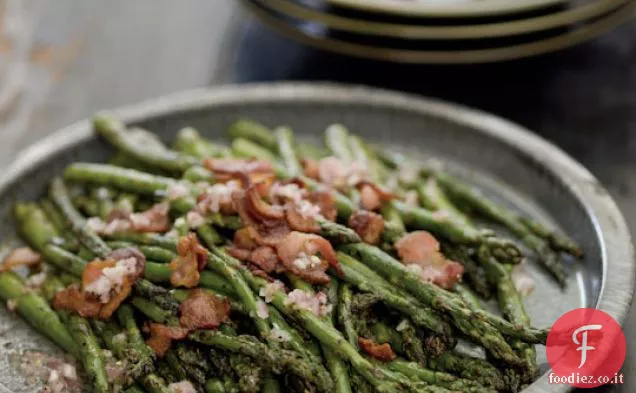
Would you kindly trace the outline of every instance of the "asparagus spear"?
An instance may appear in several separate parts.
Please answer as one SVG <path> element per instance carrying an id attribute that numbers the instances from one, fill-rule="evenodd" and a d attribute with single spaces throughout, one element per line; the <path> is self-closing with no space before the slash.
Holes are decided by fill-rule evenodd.
<path id="1" fill-rule="evenodd" d="M 227 155 L 227 149 L 216 145 L 202 138 L 197 130 L 191 127 L 187 127 L 180 130 L 177 134 L 174 144 L 174 149 L 194 157 L 201 159 L 209 157 L 221 157 Z"/>
<path id="2" fill-rule="evenodd" d="M 349 147 L 349 132 L 342 124 L 332 124 L 325 131 L 325 144 L 334 155 L 348 165 L 354 162 L 354 157 Z"/>
<path id="3" fill-rule="evenodd" d="M 523 301 L 514 284 L 507 269 L 496 261 L 486 248 L 480 248 L 478 254 L 479 259 L 484 267 L 489 278 L 496 286 L 499 308 L 506 319 L 515 324 L 526 326 L 530 326 L 530 319 L 527 314 L 523 305 Z M 510 344 L 521 355 L 525 362 L 525 372 L 521 379 L 525 382 L 529 382 L 535 379 L 538 374 L 538 367 L 536 361 L 536 350 L 533 345 L 516 340 Z"/>
<path id="4" fill-rule="evenodd" d="M 164 248 L 156 246 L 150 246 L 142 245 L 136 246 L 134 243 L 122 241 L 107 241 L 106 244 L 112 249 L 131 247 L 135 247 L 144 254 L 147 260 L 151 260 L 157 262 L 164 263 L 168 263 L 176 258 L 176 254 L 173 252 Z"/>
<path id="5" fill-rule="evenodd" d="M 358 346 L 358 334 L 352 322 L 353 320 L 351 307 L 352 299 L 352 293 L 350 285 L 346 283 L 340 286 L 338 304 L 338 321 L 345 337 L 350 345 L 356 349 Z"/>
<path id="6" fill-rule="evenodd" d="M 50 199 L 46 198 L 40 201 L 40 206 L 42 210 L 45 214 L 51 223 L 61 235 L 64 240 L 64 243 L 60 245 L 69 251 L 77 251 L 79 244 L 75 238 L 72 235 L 65 231 L 66 225 L 64 219 L 58 210 Z"/>
<path id="7" fill-rule="evenodd" d="M 75 356 L 78 356 L 78 346 L 71 335 L 58 316 L 50 307 L 47 301 L 42 297 L 32 292 L 26 290 L 25 286 L 21 278 L 17 274 L 8 271 L 0 273 L 0 297 L 6 301 L 10 301 L 15 303 L 15 309 L 30 325 L 53 341 L 54 343 L 65 351 Z"/>
<path id="8" fill-rule="evenodd" d="M 345 253 L 339 252 L 338 257 L 343 273 L 342 279 L 357 287 L 363 291 L 372 293 L 378 296 L 385 302 L 399 311 L 409 316 L 421 326 L 437 334 L 447 338 L 447 342 L 450 341 L 451 329 L 449 325 L 430 309 L 421 305 L 418 301 L 403 291 L 390 284 L 383 278 L 363 264 Z"/>
<path id="9" fill-rule="evenodd" d="M 98 393 L 110 393 L 110 388 L 104 367 L 104 363 L 98 341 L 91 328 L 87 320 L 77 315 L 70 315 L 67 324 L 70 333 L 77 344 L 79 357 L 82 361 L 84 368 L 90 379 L 94 391 Z"/>
<path id="10" fill-rule="evenodd" d="M 387 364 L 389 369 L 403 374 L 415 379 L 419 379 L 430 384 L 444 387 L 450 390 L 467 393 L 493 393 L 497 391 L 493 389 L 485 387 L 474 381 L 466 379 L 462 379 L 446 373 L 437 371 L 430 370 L 423 368 L 417 363 L 397 359 Z"/>
<path id="11" fill-rule="evenodd" d="M 136 369 L 138 369 L 140 374 L 145 374 L 152 368 L 155 357 L 154 353 L 145 343 L 135 319 L 133 310 L 130 305 L 124 304 L 117 309 L 117 318 L 121 326 L 125 329 L 129 350 L 134 351 L 139 360 L 136 363 Z"/>
<path id="12" fill-rule="evenodd" d="M 525 327 L 510 323 L 501 318 L 481 310 L 474 310 L 469 307 L 457 295 L 440 288 L 433 284 L 424 282 L 416 275 L 408 271 L 402 264 L 386 253 L 370 245 L 361 243 L 357 244 L 341 246 L 341 250 L 357 257 L 372 269 L 384 276 L 390 283 L 403 287 L 425 304 L 440 312 L 450 316 L 454 325 L 464 333 L 489 349 L 495 357 L 513 364 L 520 365 L 520 361 L 501 337 L 501 333 L 511 337 L 518 338 L 529 343 L 545 343 L 547 336 L 547 330 L 543 330 Z"/>
<path id="13" fill-rule="evenodd" d="M 485 271 L 486 276 L 491 285 L 496 286 L 499 307 L 506 318 L 512 322 L 524 326 L 529 326 L 530 322 L 523 305 L 523 301 L 517 291 L 507 269 L 495 259 L 488 248 L 482 244 L 478 251 L 478 259 Z M 425 186 L 419 188 L 422 198 L 435 208 L 441 208 L 453 215 L 457 220 L 464 222 L 465 226 L 472 227 L 471 221 L 447 199 L 445 194 L 438 186 L 434 179 L 429 179 Z M 518 341 L 513 341 L 512 345 L 524 360 L 526 369 L 526 380 L 530 381 L 534 379 L 538 371 L 536 363 L 536 351 L 534 346 Z M 459 286 L 460 292 L 464 298 L 469 297 L 467 303 L 480 308 L 479 303 L 468 293 Z"/>
<path id="14" fill-rule="evenodd" d="M 302 169 L 297 156 L 295 145 L 295 138 L 291 129 L 287 127 L 280 127 L 274 131 L 277 144 L 278 152 L 282 159 L 287 172 L 287 176 L 292 177 L 296 177 L 302 174 Z"/>
<path id="15" fill-rule="evenodd" d="M 277 144 L 276 137 L 272 135 L 271 131 L 261 124 L 248 120 L 239 120 L 231 125 L 228 130 L 229 134 L 232 139 L 241 138 L 245 138 L 254 142 L 270 150 L 275 151 Z"/>
<path id="16" fill-rule="evenodd" d="M 439 235 L 455 243 L 470 245 L 478 245 L 485 244 L 498 258 L 509 263 L 520 263 L 522 255 L 517 246 L 512 241 L 495 237 L 491 231 L 487 230 L 475 230 L 464 226 L 460 223 L 444 214 L 436 214 L 424 208 L 410 206 L 400 201 L 392 201 L 391 203 L 394 208 L 399 211 L 404 222 L 408 227 L 427 230 Z"/>
<path id="17" fill-rule="evenodd" d="M 55 226 L 51 223 L 42 209 L 36 203 L 16 203 L 14 210 L 16 218 L 18 222 L 19 230 L 22 235 L 33 248 L 39 251 L 47 244 L 53 242 L 60 244 L 64 244 L 64 242 Z"/>
<path id="18" fill-rule="evenodd" d="M 59 178 L 54 178 L 51 184 L 50 191 L 50 196 L 68 222 L 70 223 L 72 231 L 76 234 L 80 242 L 87 248 L 96 254 L 100 257 L 105 257 L 111 251 L 108 247 L 98 236 L 88 229 L 85 220 L 72 204 L 69 193 L 63 181 Z"/>
<path id="19" fill-rule="evenodd" d="M 259 361 L 265 367 L 278 374 L 286 371 L 290 372 L 316 384 L 320 391 L 330 391 L 333 385 L 333 383 L 329 377 L 325 379 L 323 374 L 320 370 L 321 365 L 313 364 L 295 352 L 283 349 L 277 349 L 269 347 L 252 336 L 245 335 L 231 336 L 221 332 L 220 330 L 199 330 L 189 335 L 189 339 L 203 344 L 213 346 L 228 351 L 245 355 Z"/>
<path id="20" fill-rule="evenodd" d="M 98 115 L 93 118 L 93 122 L 95 130 L 110 143 L 118 149 L 133 158 L 145 164 L 172 172 L 182 172 L 190 167 L 198 164 L 198 160 L 190 156 L 180 154 L 166 149 L 148 148 L 142 144 L 136 143 L 127 133 L 126 126 L 114 118 L 104 115 Z"/>
<path id="21" fill-rule="evenodd" d="M 382 367 L 373 364 L 360 355 L 355 347 L 349 344 L 335 328 L 314 315 L 311 311 L 294 307 L 287 301 L 287 295 L 281 291 L 277 291 L 273 296 L 272 303 L 280 312 L 299 323 L 320 342 L 329 347 L 341 357 L 346 360 L 381 393 L 394 392 L 402 388 L 415 392 L 419 389 L 423 392 L 439 392 L 440 390 L 411 381 L 407 378 L 389 371 Z M 265 286 L 267 281 L 254 276 L 242 266 L 239 261 L 231 257 L 221 250 L 212 249 L 210 262 L 214 264 L 225 264 L 239 269 L 246 281 L 252 285 L 255 291 Z"/>
<path id="22" fill-rule="evenodd" d="M 546 227 L 542 224 L 530 218 L 523 217 L 501 205 L 500 205 L 485 197 L 477 190 L 463 183 L 458 179 L 444 172 L 438 170 L 430 172 L 447 192 L 470 207 L 478 211 L 494 221 L 498 222 L 505 226 L 518 236 L 525 241 L 527 235 L 531 237 L 528 244 L 531 248 L 535 241 L 531 235 L 535 235 L 550 243 L 557 251 L 564 251 L 578 257 L 582 257 L 582 250 L 574 241 L 565 235 L 551 230 Z"/>
<path id="23" fill-rule="evenodd" d="M 322 352 L 335 384 L 334 391 L 337 393 L 351 393 L 351 389 L 346 366 L 338 356 L 328 347 L 324 345 L 321 345 Z M 287 274 L 288 277 L 294 288 L 302 290 L 307 293 L 314 295 L 315 293 L 312 286 L 306 282 L 291 274 Z M 338 285 L 336 280 L 331 280 L 329 292 L 338 292 Z M 334 303 L 333 300 L 337 300 L 337 295 L 334 299 L 333 293 L 331 299 L 331 307 L 337 307 L 337 303 Z M 328 316 L 323 319 L 333 324 L 333 319 Z"/>
<path id="24" fill-rule="evenodd" d="M 429 182 L 429 189 L 433 190 L 438 193 L 440 192 L 437 182 L 451 195 L 463 202 L 464 205 L 476 210 L 490 219 L 505 226 L 521 239 L 521 241 L 537 254 L 539 261 L 542 265 L 561 285 L 565 285 L 566 276 L 566 272 L 560 257 L 550 249 L 549 243 L 538 237 L 522 223 L 516 214 L 502 207 L 482 196 L 476 191 L 460 183 L 450 176 L 440 172 L 436 172 L 435 175 L 436 182 Z M 572 250 L 578 256 L 580 251 Z"/>

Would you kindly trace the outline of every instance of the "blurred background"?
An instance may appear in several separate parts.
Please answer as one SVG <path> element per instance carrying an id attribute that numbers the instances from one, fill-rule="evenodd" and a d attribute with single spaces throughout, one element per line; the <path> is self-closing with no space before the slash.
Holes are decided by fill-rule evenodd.
<path id="1" fill-rule="evenodd" d="M 374 85 L 435 97 L 480 108 L 510 119 L 553 141 L 588 167 L 607 186 L 625 213 L 633 231 L 636 227 L 636 26 L 632 21 L 633 1 L 621 0 L 281 0 L 1 0 L 0 11 L 0 167 L 5 168 L 23 148 L 63 126 L 91 115 L 94 111 L 130 103 L 189 88 L 232 83 L 285 80 L 322 80 Z M 628 340 L 628 357 L 624 369 L 626 385 L 605 387 L 597 391 L 636 392 L 636 312 L 625 329 Z"/>

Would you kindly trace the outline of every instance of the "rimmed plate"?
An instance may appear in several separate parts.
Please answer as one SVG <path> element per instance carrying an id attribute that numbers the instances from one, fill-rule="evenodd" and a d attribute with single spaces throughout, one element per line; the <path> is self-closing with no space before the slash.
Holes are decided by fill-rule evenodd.
<path id="1" fill-rule="evenodd" d="M 114 111 L 113 114 L 129 124 L 152 130 L 168 142 L 181 127 L 192 126 L 209 138 L 220 138 L 223 130 L 236 119 L 248 117 L 272 126 L 283 124 L 290 125 L 301 139 L 314 139 L 329 123 L 340 122 L 372 141 L 391 149 L 426 158 L 432 154 L 447 164 L 452 171 L 477 185 L 492 196 L 565 231 L 583 246 L 587 258 L 572 265 L 574 272 L 564 293 L 550 279 L 533 270 L 538 289 L 526 300 L 527 308 L 535 324 L 545 327 L 569 309 L 580 307 L 596 307 L 608 313 L 620 323 L 625 322 L 633 292 L 635 268 L 633 250 L 627 226 L 612 198 L 591 174 L 560 149 L 519 126 L 489 114 L 421 97 L 362 87 L 312 84 L 271 84 L 267 85 L 245 85 L 196 90 L 164 97 Z M 0 180 L 0 236 L 6 242 L 17 244 L 11 204 L 16 200 L 33 200 L 45 193 L 48 182 L 72 161 L 105 161 L 113 150 L 95 136 L 90 121 L 85 120 L 57 132 L 18 155 L 19 159 Z M 16 393 L 34 393 L 37 387 L 27 383 L 10 364 L 10 352 L 14 349 L 29 349 L 49 352 L 55 349 L 17 317 L 0 306 L 0 390 Z M 564 393 L 570 390 L 566 385 L 550 385 L 546 373 L 523 393 Z M 546 365 L 539 350 L 543 372 Z M 532 263 L 527 268 L 535 269 Z"/>
<path id="2" fill-rule="evenodd" d="M 585 42 L 610 30 L 633 17 L 635 8 L 634 2 L 630 2 L 594 20 L 572 26 L 564 31 L 559 29 L 532 37 L 525 42 L 510 44 L 502 44 L 487 46 L 474 39 L 469 42 L 447 40 L 454 46 L 472 43 L 470 49 L 457 49 L 453 50 L 437 49 L 447 44 L 436 43 L 438 48 L 431 50 L 405 49 L 371 44 L 369 38 L 363 43 L 329 37 L 329 29 L 325 26 L 314 23 L 304 23 L 283 18 L 254 0 L 243 0 L 244 4 L 262 21 L 277 32 L 303 44 L 324 50 L 351 56 L 391 62 L 421 64 L 457 64 L 494 62 L 534 56 L 564 49 Z M 502 37 L 507 39 L 524 40 L 517 37 Z M 425 44 L 430 45 L 432 41 Z"/>
<path id="3" fill-rule="evenodd" d="M 464 17 L 487 16 L 520 13 L 564 3 L 568 0 L 521 0 L 517 1 L 505 0 L 466 0 L 446 2 L 436 1 L 415 1 L 393 0 L 324 0 L 327 4 L 359 11 L 410 17 Z"/>
<path id="4" fill-rule="evenodd" d="M 389 37 L 407 40 L 430 39 L 440 40 L 463 39 L 478 39 L 526 34 L 568 26 L 589 20 L 605 14 L 622 6 L 632 0 L 600 0 L 580 5 L 574 4 L 569 8 L 544 15 L 527 17 L 519 17 L 508 21 L 493 23 L 478 23 L 474 20 L 465 21 L 462 25 L 443 26 L 429 25 L 425 22 L 415 23 L 408 21 L 401 23 L 389 23 L 367 20 L 363 15 L 358 19 L 332 13 L 327 10 L 316 9 L 295 0 L 255 0 L 260 4 L 283 15 L 302 21 L 319 23 L 329 29 L 364 35 Z"/>

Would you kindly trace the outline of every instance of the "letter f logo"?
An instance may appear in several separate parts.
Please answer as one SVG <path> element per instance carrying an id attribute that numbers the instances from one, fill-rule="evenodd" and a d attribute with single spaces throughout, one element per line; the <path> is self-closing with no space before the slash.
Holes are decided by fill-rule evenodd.
<path id="1" fill-rule="evenodd" d="M 596 349 L 592 346 L 587 346 L 588 338 L 588 331 L 593 330 L 601 330 L 602 325 L 598 324 L 596 325 L 588 325 L 582 326 L 574 331 L 572 335 L 572 341 L 576 344 L 581 346 L 576 348 L 577 351 L 581 351 L 581 362 L 578 368 L 582 368 L 586 361 L 587 351 L 594 350 Z M 582 340 L 580 343 L 576 335 L 582 332 Z"/>

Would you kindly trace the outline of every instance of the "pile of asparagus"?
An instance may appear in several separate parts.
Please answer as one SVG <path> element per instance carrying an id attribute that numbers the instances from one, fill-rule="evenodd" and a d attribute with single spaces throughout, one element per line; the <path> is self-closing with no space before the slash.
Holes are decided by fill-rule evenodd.
<path id="1" fill-rule="evenodd" d="M 296 142 L 290 129 L 283 127 L 272 130 L 251 121 L 241 120 L 230 126 L 231 145 L 225 146 L 205 139 L 191 127 L 179 131 L 172 150 L 142 129 L 128 129 L 115 119 L 100 115 L 94 119 L 95 131 L 118 151 L 108 164 L 74 163 L 52 181 L 48 195 L 36 202 L 17 202 L 15 209 L 17 224 L 25 241 L 47 264 L 45 281 L 36 289 L 28 289 L 23 276 L 5 268 L 0 274 L 0 298 L 10 302 L 21 317 L 82 364 L 87 391 L 106 393 L 122 387 L 126 393 L 176 393 L 184 380 L 198 392 L 380 392 L 486 393 L 519 391 L 538 377 L 535 344 L 545 344 L 547 330 L 532 327 L 510 273 L 523 256 L 515 241 L 497 236 L 492 230 L 477 225 L 473 215 L 508 228 L 561 284 L 567 277 L 559 253 L 582 254 L 574 242 L 483 197 L 479 192 L 442 171 L 375 148 L 340 125 L 330 126 L 325 133 L 325 148 Z M 328 156 L 367 167 L 369 180 L 388 188 L 396 197 L 382 203 L 381 214 L 386 223 L 379 246 L 367 244 L 345 223 L 360 206 L 360 197 L 355 188 L 346 193 L 331 190 L 338 210 L 337 221 L 321 221 L 319 234 L 332 242 L 337 251 L 340 271 L 331 270 L 329 285 L 313 285 L 288 272 L 279 277 L 287 287 L 311 294 L 326 292 L 329 313 L 319 316 L 290 302 L 285 289 L 267 293 L 267 318 L 262 318 L 262 299 L 271 283 L 228 254 L 226 247 L 235 231 L 244 225 L 237 216 L 207 215 L 204 224 L 191 229 L 183 216 L 196 205 L 197 183 L 215 183 L 215 175 L 201 164 L 210 156 L 271 161 L 279 179 L 300 178 L 312 190 L 323 186 L 304 173 L 302 159 L 320 160 Z M 169 283 L 180 237 L 194 232 L 205 247 L 206 268 L 200 274 L 199 288 L 230 301 L 232 317 L 218 328 L 192 331 L 185 339 L 174 341 L 164 356 L 158 357 L 146 343 L 143 327 L 149 322 L 177 326 L 179 306 L 194 289 L 173 288 Z M 80 281 L 86 265 L 94 259 L 107 257 L 114 249 L 136 247 L 146 258 L 143 277 L 136 281 L 132 293 L 109 319 L 85 318 L 69 310 L 56 309 L 50 305 L 57 292 Z M 396 259 L 394 243 L 411 230 L 426 230 L 441 240 L 443 254 L 464 266 L 464 279 L 448 290 L 420 278 Z M 99 235 L 87 223 L 87 217 L 108 217 L 114 209 L 138 213 L 161 201 L 169 201 L 172 229 L 167 233 L 117 232 Z M 396 356 L 379 361 L 360 348 L 361 338 L 389 346 Z M 111 380 L 105 370 L 104 349 L 125 365 L 125 378 Z M 484 349 L 485 357 L 471 357 L 455 349 L 459 339 Z M 186 185 L 189 195 L 168 199 L 167 193 L 175 184 Z M 503 316 L 493 315 L 482 307 L 484 300 L 495 298 Z M 415 191 L 417 205 L 405 201 Z M 406 167 L 417 175 L 405 180 Z"/>

